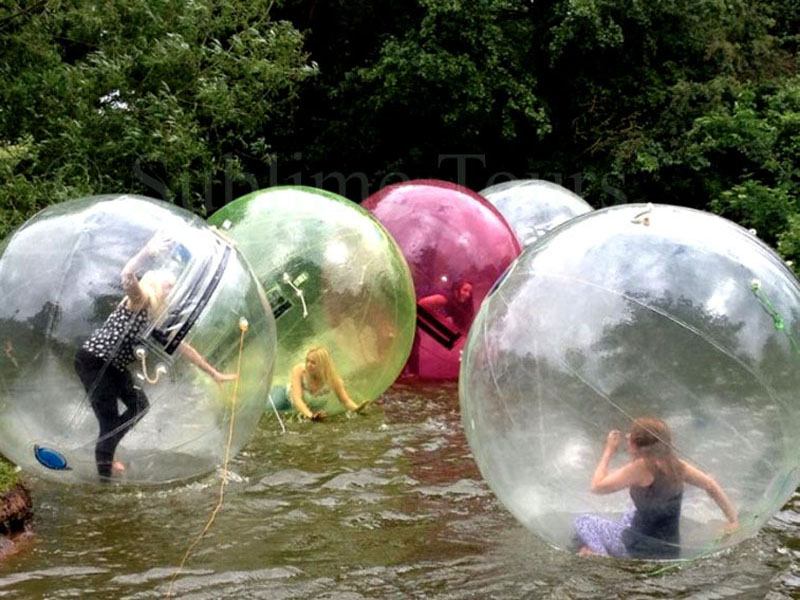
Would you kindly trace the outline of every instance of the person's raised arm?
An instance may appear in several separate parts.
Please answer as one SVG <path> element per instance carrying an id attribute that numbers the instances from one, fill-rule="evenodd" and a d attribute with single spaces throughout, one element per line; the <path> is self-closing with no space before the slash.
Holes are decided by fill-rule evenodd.
<path id="1" fill-rule="evenodd" d="M 125 265 L 121 272 L 121 283 L 123 290 L 134 305 L 142 305 L 146 299 L 145 295 L 140 286 L 136 273 L 142 266 L 147 258 L 152 258 L 169 245 L 170 239 L 157 232 Z"/>
<path id="2" fill-rule="evenodd" d="M 617 430 L 612 430 L 608 435 L 604 450 L 592 476 L 590 487 L 591 492 L 597 494 L 609 494 L 624 489 L 633 485 L 649 485 L 651 476 L 640 460 L 632 461 L 620 468 L 609 473 L 608 469 L 611 458 L 618 448 L 621 433 Z"/>
<path id="3" fill-rule="evenodd" d="M 146 245 L 126 263 L 121 272 L 121 285 L 126 296 L 136 305 L 141 305 L 145 299 L 145 295 L 139 284 L 139 280 L 136 275 L 136 272 L 141 266 L 149 255 Z"/>
<path id="4" fill-rule="evenodd" d="M 179 348 L 182 354 L 194 364 L 213 378 L 218 383 L 237 379 L 237 375 L 221 373 L 211 365 L 207 361 L 199 352 L 186 342 L 181 342 Z"/>
<path id="5" fill-rule="evenodd" d="M 715 502 L 728 520 L 727 530 L 732 530 L 739 527 L 738 515 L 730 500 L 718 482 L 711 476 L 683 460 L 680 460 L 684 473 L 684 480 L 688 483 L 696 487 L 703 489 Z"/>
<path id="6" fill-rule="evenodd" d="M 444 295 L 440 294 L 431 294 L 433 295 L 426 296 L 419 299 L 417 303 L 421 308 L 429 309 L 446 306 L 448 303 L 448 299 Z"/>

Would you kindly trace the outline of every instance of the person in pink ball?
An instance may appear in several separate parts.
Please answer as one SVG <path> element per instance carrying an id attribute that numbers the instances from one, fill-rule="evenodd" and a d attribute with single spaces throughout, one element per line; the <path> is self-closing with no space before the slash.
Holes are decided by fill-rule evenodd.
<path id="1" fill-rule="evenodd" d="M 473 285 L 469 281 L 460 280 L 453 285 L 450 294 L 433 294 L 419 299 L 418 306 L 430 312 L 444 317 L 445 322 L 456 329 L 459 334 L 466 335 L 475 315 L 473 292 Z"/>
<path id="2" fill-rule="evenodd" d="M 473 287 L 472 283 L 464 279 L 456 281 L 447 294 L 442 293 L 430 294 L 419 299 L 417 303 L 419 328 L 433 337 L 446 347 L 452 347 L 460 337 L 467 335 L 475 314 Z M 409 375 L 419 374 L 420 347 L 421 339 L 419 333 L 415 337 L 410 358 L 406 368 Z"/>
<path id="3" fill-rule="evenodd" d="M 390 185 L 369 196 L 361 205 L 375 215 L 394 238 L 405 256 L 417 291 L 417 330 L 414 345 L 403 375 L 435 380 L 456 380 L 459 374 L 461 353 L 472 321 L 483 299 L 496 281 L 520 253 L 520 245 L 512 229 L 497 209 L 483 197 L 462 185 L 438 180 L 413 180 Z"/>

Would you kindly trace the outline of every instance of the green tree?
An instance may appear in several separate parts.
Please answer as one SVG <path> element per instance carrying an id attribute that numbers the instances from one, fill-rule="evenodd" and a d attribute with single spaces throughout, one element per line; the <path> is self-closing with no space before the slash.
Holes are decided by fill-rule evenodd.
<path id="1" fill-rule="evenodd" d="M 461 174 L 470 187 L 482 189 L 496 173 L 553 179 L 576 190 L 596 206 L 623 201 L 650 201 L 713 209 L 759 231 L 764 239 L 790 252 L 798 186 L 797 97 L 799 18 L 795 0 L 541 0 L 402 0 L 396 3 L 294 0 L 223 3 L 131 0 L 97 3 L 48 1 L 5 3 L 0 8 L 0 220 L 4 230 L 45 203 L 89 192 L 138 191 L 175 200 L 200 212 L 251 189 L 275 183 L 302 183 L 327 187 L 357 200 L 386 182 L 391 173 L 455 180 Z M 475 155 L 462 175 L 456 159 L 445 155 Z"/>
<path id="2" fill-rule="evenodd" d="M 712 196 L 711 209 L 745 226 L 755 228 L 761 237 L 796 262 L 800 255 L 797 223 L 800 209 L 800 99 L 800 76 L 781 79 L 768 86 L 747 86 L 738 95 L 705 116 L 697 119 L 688 135 L 687 155 L 705 174 L 706 187 Z M 718 164 L 737 165 L 735 169 L 714 172 L 712 168 Z"/>
<path id="3" fill-rule="evenodd" d="M 202 213 L 225 186 L 224 178 L 243 182 L 244 163 L 260 165 L 261 171 L 251 171 L 251 179 L 261 174 L 274 157 L 271 140 L 290 130 L 301 84 L 317 72 L 303 49 L 303 37 L 290 23 L 270 17 L 271 2 L 263 0 L 229 2 L 162 0 L 122 0 L 95 2 L 76 0 L 29 3 L 14 1 L 0 4 L 0 119 L 0 236 L 47 203 L 87 193 L 140 192 L 174 201 Z"/>
<path id="4" fill-rule="evenodd" d="M 556 91 L 551 97 L 555 135 L 567 141 L 565 151 L 587 163 L 590 182 L 595 184 L 603 172 L 623 181 L 628 200 L 663 202 L 706 208 L 709 198 L 705 178 L 738 177 L 742 165 L 711 161 L 701 164 L 687 151 L 694 121 L 722 109 L 748 85 L 765 84 L 791 73 L 797 66 L 772 31 L 776 25 L 770 2 L 669 0 L 665 2 L 646 3 L 635 0 L 572 0 L 552 3 L 552 9 L 543 16 L 550 30 L 538 52 L 549 50 L 551 66 L 547 86 Z"/>
<path id="5" fill-rule="evenodd" d="M 314 92 L 305 97 L 302 137 L 303 165 L 307 171 L 365 173 L 370 181 L 370 191 L 375 191 L 385 176 L 396 171 L 413 178 L 435 176 L 456 179 L 457 159 L 444 159 L 447 154 L 481 154 L 491 161 L 501 158 L 493 168 L 513 168 L 506 160 L 515 155 L 523 165 L 525 152 L 544 138 L 551 128 L 546 108 L 537 94 L 536 71 L 529 66 L 530 28 L 525 4 L 503 0 L 409 0 L 390 6 L 374 2 L 286 2 L 282 14 L 308 29 L 310 56 L 320 64 L 320 76 L 313 84 Z M 477 187 L 476 179 L 467 182 Z"/>
<path id="6" fill-rule="evenodd" d="M 294 166 L 307 172 L 366 172 L 373 192 L 387 173 L 398 170 L 409 176 L 457 177 L 454 159 L 440 166 L 441 154 L 483 155 L 471 162 L 466 184 L 480 190 L 497 171 L 562 180 L 597 205 L 624 200 L 664 202 L 706 208 L 711 198 L 741 181 L 747 165 L 727 162 L 717 155 L 697 153 L 693 135 L 695 120 L 721 111 L 746 89 L 768 94 L 782 80 L 796 74 L 797 14 L 790 0 L 756 1 L 682 0 L 648 3 L 637 0 L 549 0 L 533 3 L 508 0 L 406 0 L 381 13 L 377 2 L 321 3 L 312 0 L 286 0 L 280 12 L 307 32 L 310 54 L 322 71 L 302 103 L 300 125 L 292 141 L 304 155 Z"/>

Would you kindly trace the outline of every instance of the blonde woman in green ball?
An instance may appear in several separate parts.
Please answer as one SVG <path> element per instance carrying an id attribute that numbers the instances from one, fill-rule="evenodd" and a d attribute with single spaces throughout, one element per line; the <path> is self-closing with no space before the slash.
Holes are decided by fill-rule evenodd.
<path id="1" fill-rule="evenodd" d="M 326 346 L 315 346 L 308 351 L 304 363 L 297 363 L 291 370 L 288 385 L 273 388 L 270 395 L 276 411 L 296 411 L 312 421 L 320 421 L 326 417 L 327 413 L 324 407 L 334 398 L 350 412 L 359 411 L 366 403 L 358 405 L 349 396 L 328 352 Z"/>

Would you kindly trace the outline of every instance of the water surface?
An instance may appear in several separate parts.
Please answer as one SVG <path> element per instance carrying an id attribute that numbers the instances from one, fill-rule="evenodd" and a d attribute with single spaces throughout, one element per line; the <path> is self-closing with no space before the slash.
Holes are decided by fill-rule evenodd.
<path id="1" fill-rule="evenodd" d="M 551 548 L 515 522 L 489 491 L 473 462 L 461 428 L 455 384 L 414 386 L 396 385 L 364 417 L 333 419 L 325 423 L 289 422 L 285 435 L 274 418 L 265 417 L 254 439 L 233 462 L 224 502 L 209 533 L 198 543 L 174 581 L 173 597 L 196 599 L 241 598 L 355 600 L 363 599 L 674 598 L 800 598 L 800 493 L 757 536 L 726 552 L 659 573 L 662 565 L 579 558 Z M 163 598 L 189 544 L 198 536 L 218 499 L 219 474 L 168 489 L 65 486 L 37 480 L 32 483 L 36 512 L 36 542 L 0 566 L 0 598 L 125 598 L 136 599 Z"/>

